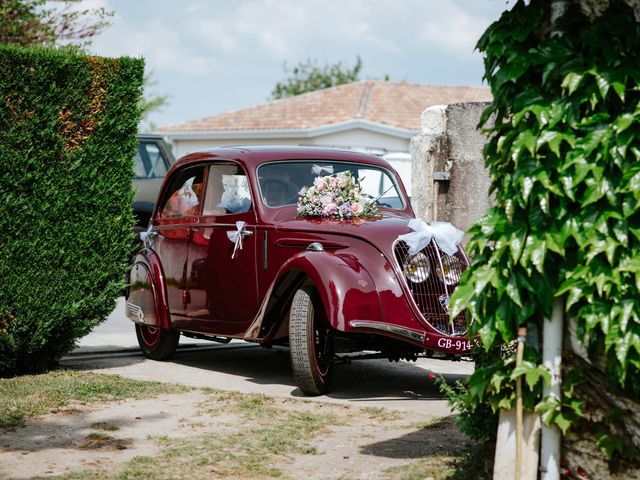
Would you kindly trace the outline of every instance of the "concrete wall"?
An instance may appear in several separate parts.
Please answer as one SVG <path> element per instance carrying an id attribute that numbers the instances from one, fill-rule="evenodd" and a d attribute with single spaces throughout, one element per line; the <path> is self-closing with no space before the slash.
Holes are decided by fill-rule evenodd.
<path id="1" fill-rule="evenodd" d="M 435 220 L 448 222 L 465 231 L 491 207 L 489 193 L 490 179 L 483 160 L 482 150 L 487 138 L 476 130 L 482 111 L 487 107 L 488 103 L 462 103 L 457 104 L 433 106 L 422 112 L 422 133 L 411 140 L 412 168 L 412 203 L 416 216 L 428 222 Z"/>

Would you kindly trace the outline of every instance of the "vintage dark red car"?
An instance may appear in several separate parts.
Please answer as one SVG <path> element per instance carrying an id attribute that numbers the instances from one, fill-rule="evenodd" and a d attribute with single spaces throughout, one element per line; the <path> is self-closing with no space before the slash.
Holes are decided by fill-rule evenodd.
<path id="1" fill-rule="evenodd" d="M 186 155 L 172 166 L 166 177 L 147 232 L 143 235 L 145 245 L 134 260 L 127 295 L 127 315 L 135 324 L 139 344 L 146 357 L 159 360 L 169 358 L 175 352 L 180 335 L 215 340 L 242 339 L 265 346 L 288 345 L 295 381 L 304 394 L 317 395 L 328 391 L 334 361 L 340 353 L 372 351 L 394 360 L 415 360 L 418 355 L 436 352 L 460 356 L 468 353 L 472 344 L 466 337 L 468 321 L 464 313 L 450 321 L 447 302 L 469 260 L 459 246 L 447 255 L 435 239 L 411 255 L 408 244 L 398 236 L 413 232 L 408 223 L 415 217 L 400 179 L 388 163 L 372 155 L 331 149 L 295 147 L 253 147 L 216 148 Z"/>

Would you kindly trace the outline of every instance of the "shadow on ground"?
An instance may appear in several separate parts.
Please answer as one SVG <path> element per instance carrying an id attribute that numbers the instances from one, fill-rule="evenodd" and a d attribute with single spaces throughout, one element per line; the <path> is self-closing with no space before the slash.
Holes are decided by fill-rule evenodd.
<path id="1" fill-rule="evenodd" d="M 361 454 L 398 459 L 418 459 L 436 455 L 452 454 L 462 451 L 469 446 L 469 441 L 457 428 L 453 428 L 453 415 L 444 419 L 433 426 L 426 426 L 399 437 L 363 446 L 359 449 Z"/>
<path id="2" fill-rule="evenodd" d="M 153 362 L 136 353 L 131 352 L 127 355 L 103 355 L 66 357 L 61 364 L 67 368 L 99 370 L 109 373 L 112 368 L 121 374 L 136 371 L 135 378 L 142 378 L 235 390 L 290 395 L 296 397 L 305 397 L 294 382 L 287 348 L 277 347 L 267 349 L 244 343 L 180 349 L 169 362 Z M 429 373 L 431 368 L 437 371 L 440 360 L 428 360 L 429 364 L 425 366 L 425 359 L 419 359 L 417 364 L 410 362 L 390 362 L 385 359 L 368 359 L 336 363 L 331 391 L 324 398 L 355 402 L 375 400 L 393 401 L 398 400 L 443 400 L 442 396 Z M 464 374 L 443 373 L 444 377 L 449 383 L 466 378 Z M 450 370 L 459 367 L 462 373 L 469 368 L 462 362 L 446 362 Z M 246 384 L 258 385 L 266 388 L 252 388 Z"/>

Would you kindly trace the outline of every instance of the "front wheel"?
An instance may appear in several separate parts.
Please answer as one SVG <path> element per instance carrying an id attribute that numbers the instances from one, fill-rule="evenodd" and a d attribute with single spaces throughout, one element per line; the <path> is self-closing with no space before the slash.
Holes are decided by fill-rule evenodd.
<path id="1" fill-rule="evenodd" d="M 163 329 L 153 326 L 137 324 L 136 322 L 135 326 L 138 342 L 141 350 L 147 358 L 155 360 L 165 360 L 170 358 L 175 352 L 179 341 L 180 333 L 174 330 Z"/>
<path id="2" fill-rule="evenodd" d="M 331 382 L 333 367 L 333 344 L 329 325 L 323 308 L 315 289 L 311 287 L 303 287 L 296 292 L 291 305 L 289 323 L 289 344 L 292 369 L 296 383 L 304 394 L 316 396 L 326 393 Z"/>

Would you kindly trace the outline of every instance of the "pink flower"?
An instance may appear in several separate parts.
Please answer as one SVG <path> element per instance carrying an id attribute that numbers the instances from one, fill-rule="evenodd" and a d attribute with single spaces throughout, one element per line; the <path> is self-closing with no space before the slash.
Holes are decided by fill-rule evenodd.
<path id="1" fill-rule="evenodd" d="M 329 186 L 334 187 L 337 185 L 338 181 L 335 177 L 330 177 L 329 180 Z"/>
<path id="2" fill-rule="evenodd" d="M 337 179 L 338 185 L 341 188 L 345 188 L 348 183 L 348 179 L 343 176 L 342 176 Z"/>
<path id="3" fill-rule="evenodd" d="M 326 189 L 327 187 L 327 185 L 324 180 L 318 177 L 314 181 L 314 185 L 318 191 L 322 191 Z"/>
<path id="4" fill-rule="evenodd" d="M 357 215 L 361 214 L 363 211 L 363 207 L 362 205 L 358 203 L 353 203 L 355 204 L 351 205 L 351 208 L 354 214 Z"/>
<path id="5" fill-rule="evenodd" d="M 428 377 L 430 380 L 434 380 L 436 377 L 436 376 L 433 372 L 429 372 Z"/>
<path id="6" fill-rule="evenodd" d="M 327 216 L 331 216 L 335 213 L 337 209 L 337 205 L 334 203 L 329 203 L 324 205 L 323 211 L 323 215 Z"/>

